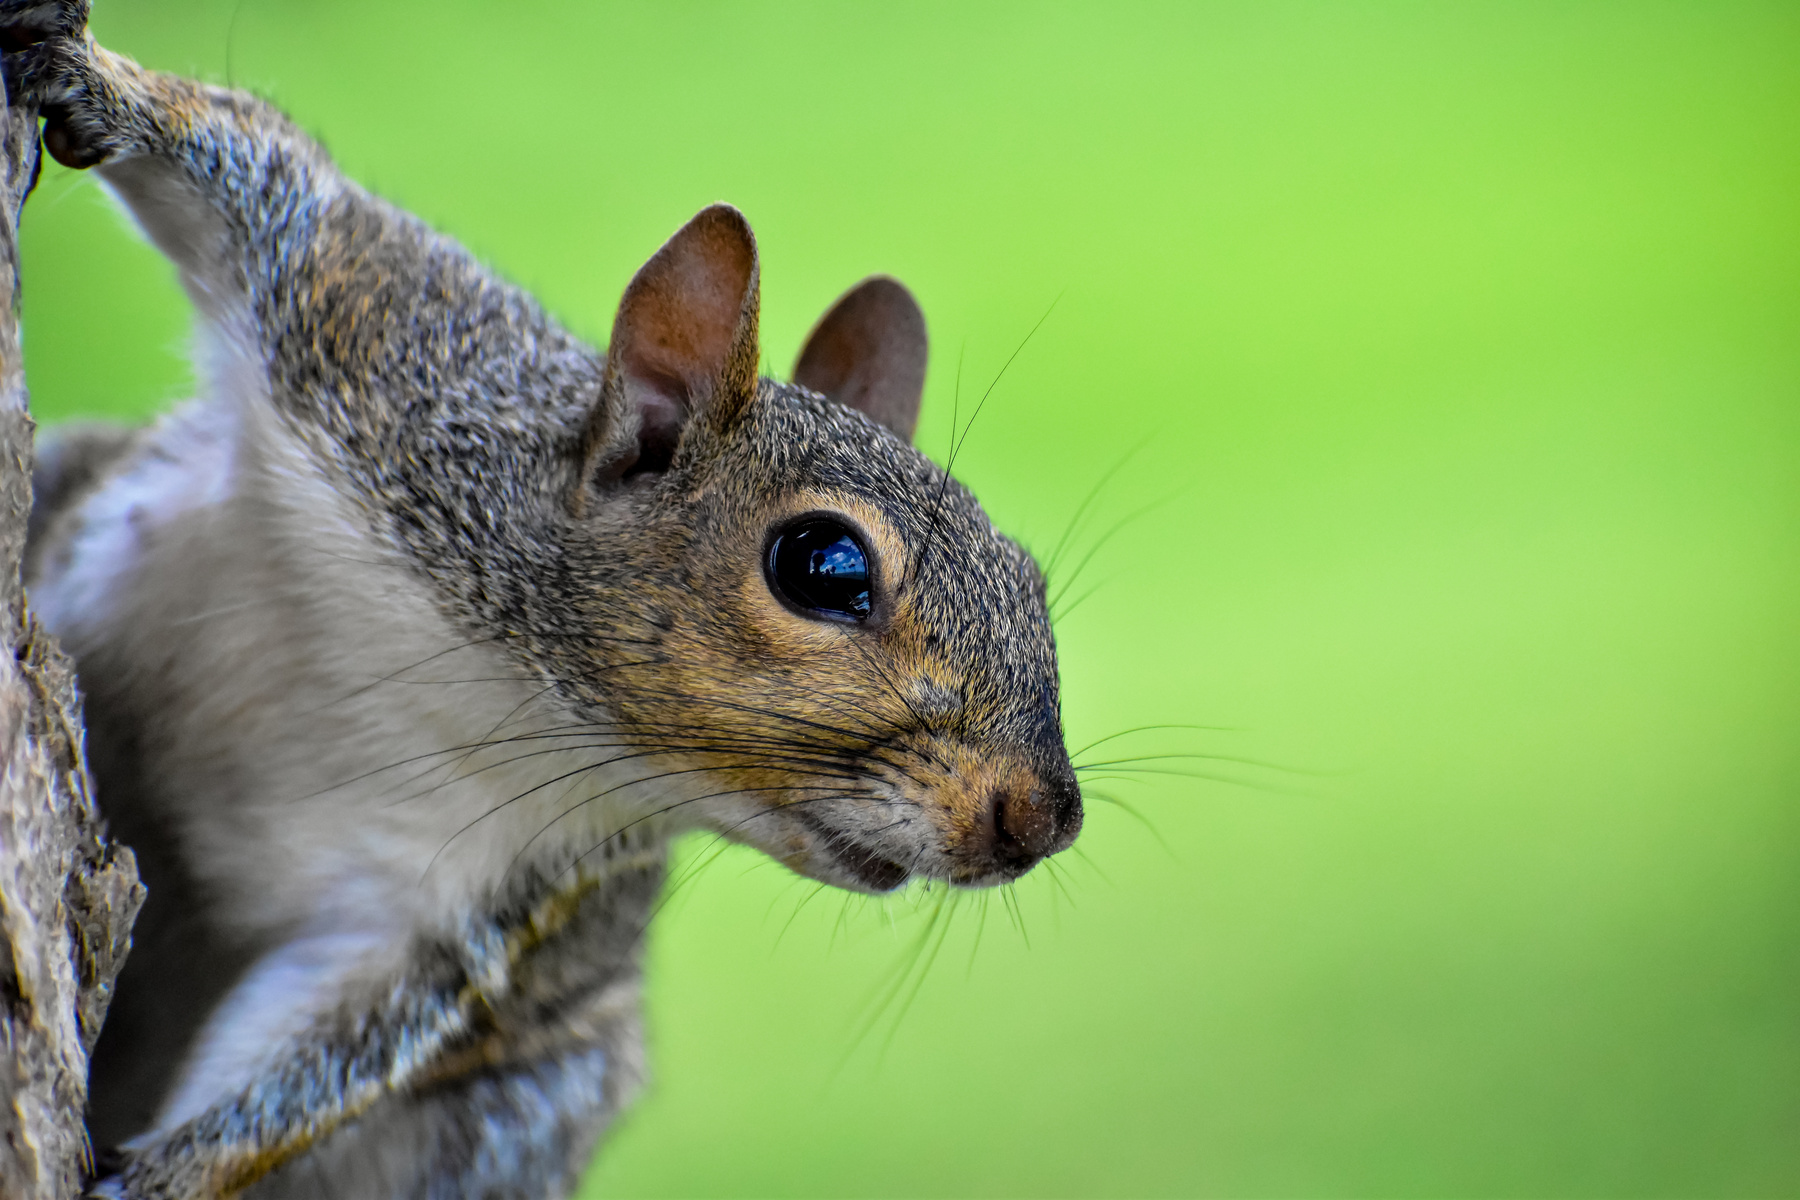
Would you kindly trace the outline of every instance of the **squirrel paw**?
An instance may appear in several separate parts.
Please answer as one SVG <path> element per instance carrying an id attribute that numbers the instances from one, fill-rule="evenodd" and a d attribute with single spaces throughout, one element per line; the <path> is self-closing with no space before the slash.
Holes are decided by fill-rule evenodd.
<path id="1" fill-rule="evenodd" d="M 0 0 L 0 63 L 9 102 L 38 105 L 45 120 L 44 146 L 63 166 L 88 168 L 108 159 L 119 147 L 106 117 L 109 95 L 94 62 L 95 48 L 85 32 L 90 0 Z"/>
<path id="2" fill-rule="evenodd" d="M 79 37 L 86 28 L 90 7 L 90 0 L 0 0 L 0 51 L 11 54 L 55 37 Z"/>

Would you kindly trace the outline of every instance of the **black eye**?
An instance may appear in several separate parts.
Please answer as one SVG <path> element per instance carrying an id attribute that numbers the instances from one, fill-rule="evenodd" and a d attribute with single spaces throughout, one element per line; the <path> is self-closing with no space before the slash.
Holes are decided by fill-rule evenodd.
<path id="1" fill-rule="evenodd" d="M 866 621 L 871 611 L 870 574 L 867 554 L 858 536 L 840 522 L 826 518 L 808 518 L 783 530 L 771 541 L 764 569 L 771 589 L 799 609 L 833 620 Z"/>

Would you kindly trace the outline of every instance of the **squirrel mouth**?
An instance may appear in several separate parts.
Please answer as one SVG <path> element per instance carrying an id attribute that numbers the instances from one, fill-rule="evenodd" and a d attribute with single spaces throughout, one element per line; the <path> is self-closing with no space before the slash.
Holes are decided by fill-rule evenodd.
<path id="1" fill-rule="evenodd" d="M 833 829 L 807 812 L 795 812 L 795 816 L 825 844 L 837 864 L 853 876 L 859 884 L 874 892 L 892 891 L 906 881 L 910 874 L 909 869 L 875 853 L 842 832 Z"/>

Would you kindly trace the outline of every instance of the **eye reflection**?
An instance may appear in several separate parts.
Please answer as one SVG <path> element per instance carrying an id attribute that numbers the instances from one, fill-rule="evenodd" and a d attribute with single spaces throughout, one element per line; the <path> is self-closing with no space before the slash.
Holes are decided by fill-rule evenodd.
<path id="1" fill-rule="evenodd" d="M 827 518 L 812 518 L 785 529 L 772 540 L 764 569 L 771 589 L 798 609 L 829 619 L 860 622 L 867 619 L 871 610 L 868 556 L 858 536 L 843 523 Z"/>

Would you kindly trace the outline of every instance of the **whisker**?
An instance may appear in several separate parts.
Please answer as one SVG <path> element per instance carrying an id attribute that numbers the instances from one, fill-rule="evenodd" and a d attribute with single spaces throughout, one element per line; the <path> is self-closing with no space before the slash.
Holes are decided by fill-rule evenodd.
<path id="1" fill-rule="evenodd" d="M 1165 723 L 1137 726 L 1107 735 L 1089 743 L 1071 754 L 1071 758 L 1077 758 L 1101 745 L 1124 737 L 1146 732 L 1172 730 L 1213 732 L 1218 731 L 1237 732 L 1242 731 L 1240 727 L 1187 724 L 1169 724 Z"/>
<path id="2" fill-rule="evenodd" d="M 1082 500 L 1042 568 L 1047 580 L 1055 570 L 1065 549 L 1077 531 L 1089 510 L 1107 484 L 1138 454 L 1159 435 L 1153 433 L 1144 437 L 1104 472 Z"/>
<path id="3" fill-rule="evenodd" d="M 775 944 L 779 946 L 801 913 L 813 900 L 827 889 L 828 885 L 820 881 L 800 899 L 777 935 Z"/>
<path id="4" fill-rule="evenodd" d="M 1196 753 L 1163 753 L 1128 757 L 1074 765 L 1076 772 L 1128 766 L 1139 763 L 1159 761 L 1185 760 L 1190 761 L 1216 761 L 1263 768 L 1284 773 L 1317 777 L 1329 777 L 1330 773 L 1286 766 L 1265 760 L 1233 755 Z"/>
<path id="5" fill-rule="evenodd" d="M 912 573 L 916 577 L 921 572 L 936 538 L 941 513 L 942 501 L 951 480 L 955 461 L 970 432 L 989 398 L 1010 367 L 1053 313 L 1062 298 L 1060 292 L 1007 359 L 984 392 L 962 433 L 952 444 L 944 470 L 944 476 L 933 504 L 932 519 Z M 959 360 L 958 382 L 960 385 L 960 364 Z"/>
<path id="6" fill-rule="evenodd" d="M 912 986 L 896 1011 L 877 1058 L 878 1063 L 884 1060 L 899 1030 L 922 988 L 947 940 L 953 915 L 962 892 L 944 891 L 927 930 L 927 939 L 942 918 L 942 928 L 915 972 Z M 920 941 L 921 949 L 927 943 Z"/>
<path id="7" fill-rule="evenodd" d="M 1069 576 L 1061 582 L 1047 602 L 1053 615 L 1062 599 L 1067 596 L 1072 586 L 1096 555 L 1109 540 L 1131 524 L 1182 495 L 1186 489 L 1178 489 L 1131 512 L 1108 528 L 1101 536 L 1085 553 Z"/>
<path id="8" fill-rule="evenodd" d="M 589 804 L 630 787 L 681 776 L 728 770 L 766 769 L 763 764 L 754 762 L 678 769 L 639 779 L 628 780 L 605 789 L 558 814 L 529 839 L 514 856 L 513 865 L 549 830 L 568 816 Z M 791 791 L 821 790 L 785 784 L 755 788 L 735 788 L 681 800 L 628 822 L 581 857 L 586 857 L 608 841 L 618 838 L 633 828 L 685 805 L 728 795 Z M 538 789 L 533 787 L 474 819 L 454 836 L 458 836 L 503 807 Z M 854 775 L 834 775 L 829 772 L 795 772 L 801 778 L 822 778 L 859 779 Z M 607 760 L 568 774 L 578 775 L 612 764 L 613 760 Z M 828 789 L 841 794 L 846 790 L 839 785 Z M 634 757 L 648 757 L 658 752 L 651 751 Z"/>
<path id="9" fill-rule="evenodd" d="M 1173 847 L 1168 843 L 1154 823 L 1132 805 L 1117 797 L 1106 793 L 1092 792 L 1090 796 L 1121 810 L 1139 823 L 1171 858 L 1175 858 Z"/>

